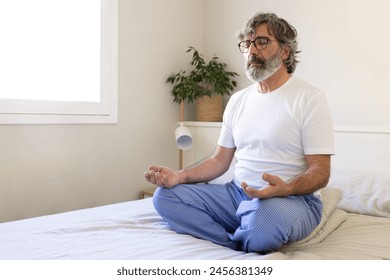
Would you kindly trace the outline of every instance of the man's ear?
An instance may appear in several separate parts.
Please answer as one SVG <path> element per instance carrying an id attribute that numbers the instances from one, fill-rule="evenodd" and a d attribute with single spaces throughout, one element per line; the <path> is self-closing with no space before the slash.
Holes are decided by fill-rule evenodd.
<path id="1" fill-rule="evenodd" d="M 283 45 L 282 52 L 282 58 L 284 62 L 287 58 L 288 60 L 289 54 L 290 56 L 290 51 L 291 51 L 289 46 L 285 45 L 284 47 Z"/>

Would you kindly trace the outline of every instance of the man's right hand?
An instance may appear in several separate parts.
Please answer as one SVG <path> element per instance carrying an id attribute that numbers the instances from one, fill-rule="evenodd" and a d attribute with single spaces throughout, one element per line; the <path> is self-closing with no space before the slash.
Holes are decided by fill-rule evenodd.
<path id="1" fill-rule="evenodd" d="M 173 171 L 169 168 L 161 166 L 156 166 L 150 165 L 152 166 L 149 166 L 148 170 L 149 171 L 144 173 L 145 179 L 149 182 L 156 185 L 167 188 L 170 188 L 177 185 L 178 184 L 182 183 L 180 173 L 175 171 Z"/>

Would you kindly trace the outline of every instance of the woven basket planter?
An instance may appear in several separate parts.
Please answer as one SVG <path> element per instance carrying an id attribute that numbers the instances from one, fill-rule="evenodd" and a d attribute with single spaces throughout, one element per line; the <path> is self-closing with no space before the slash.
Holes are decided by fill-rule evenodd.
<path id="1" fill-rule="evenodd" d="M 199 98 L 196 99 L 196 119 L 197 121 L 208 122 L 218 122 L 222 121 L 223 110 L 222 97 L 221 95 L 213 95 L 210 97 L 206 96 Z"/>

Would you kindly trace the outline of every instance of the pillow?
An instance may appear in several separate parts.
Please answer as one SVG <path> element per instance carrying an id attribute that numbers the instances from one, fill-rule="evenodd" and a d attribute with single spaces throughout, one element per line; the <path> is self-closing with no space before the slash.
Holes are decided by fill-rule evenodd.
<path id="1" fill-rule="evenodd" d="M 383 174 L 366 171 L 350 170 L 332 170 L 331 176 L 328 185 L 329 188 L 339 189 L 342 194 L 342 198 L 338 205 L 339 208 L 349 212 L 384 217 L 390 217 L 390 174 Z"/>
<path id="2" fill-rule="evenodd" d="M 323 240 L 346 220 L 347 216 L 346 212 L 335 207 L 341 199 L 341 192 L 338 190 L 326 187 L 326 188 L 321 189 L 321 194 L 323 206 L 321 218 L 320 222 L 310 235 L 303 239 L 299 241 L 292 243 L 283 245 L 280 249 L 281 252 L 286 252 L 298 249 L 298 248 L 310 245 L 319 243 Z"/>

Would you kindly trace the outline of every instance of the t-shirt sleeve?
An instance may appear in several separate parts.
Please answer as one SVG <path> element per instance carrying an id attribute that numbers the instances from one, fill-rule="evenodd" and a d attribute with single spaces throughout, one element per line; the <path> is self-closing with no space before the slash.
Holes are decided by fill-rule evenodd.
<path id="1" fill-rule="evenodd" d="M 322 154 L 329 154 L 331 155 L 335 153 L 334 142 L 334 137 L 333 122 L 326 97 L 324 93 L 318 93 L 310 99 L 304 112 L 304 120 L 302 126 L 302 141 L 305 155 Z"/>
<path id="2" fill-rule="evenodd" d="M 234 98 L 230 98 L 223 115 L 223 119 L 221 131 L 218 142 L 218 145 L 228 148 L 236 148 L 233 135 L 232 130 L 232 111 L 234 100 Z"/>

